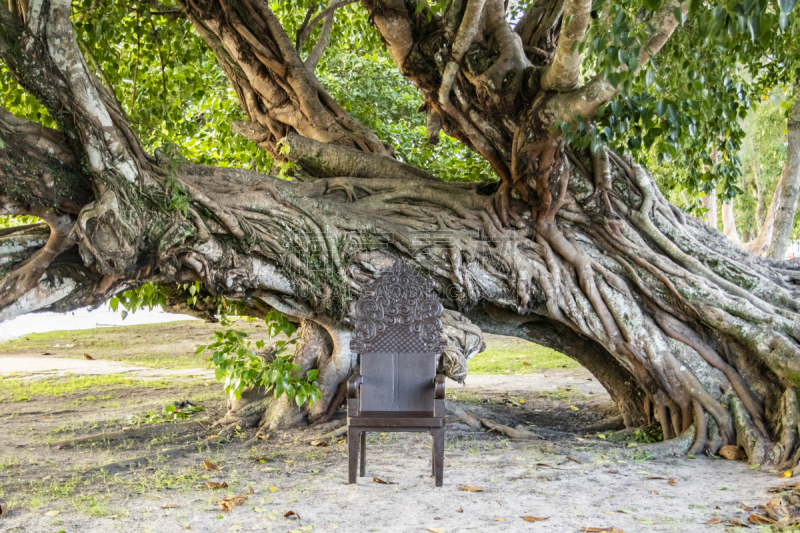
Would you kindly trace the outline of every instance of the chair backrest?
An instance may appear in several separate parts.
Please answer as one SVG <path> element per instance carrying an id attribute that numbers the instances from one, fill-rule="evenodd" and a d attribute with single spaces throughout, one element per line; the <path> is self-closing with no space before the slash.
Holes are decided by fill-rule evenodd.
<path id="1" fill-rule="evenodd" d="M 351 348 L 360 355 L 362 381 L 360 398 L 362 411 L 421 412 L 432 412 L 434 408 L 434 379 L 436 375 L 436 360 L 447 342 L 442 337 L 442 324 L 440 319 L 443 309 L 434 292 L 435 283 L 432 278 L 422 276 L 401 261 L 397 261 L 393 266 L 382 271 L 374 280 L 366 285 L 356 305 L 356 322 Z"/>

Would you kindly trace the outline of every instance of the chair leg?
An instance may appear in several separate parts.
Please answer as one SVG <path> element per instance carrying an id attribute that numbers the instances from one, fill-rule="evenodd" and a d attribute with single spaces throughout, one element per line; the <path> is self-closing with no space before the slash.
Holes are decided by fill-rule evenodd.
<path id="1" fill-rule="evenodd" d="M 349 480 L 349 484 L 355 484 L 357 481 L 356 476 L 357 472 L 359 443 L 361 433 L 360 429 L 348 427 L 348 450 Z"/>
<path id="2" fill-rule="evenodd" d="M 444 438 L 445 432 L 444 428 L 438 428 L 432 431 L 433 437 L 434 472 L 435 480 L 435 486 L 440 488 L 443 484 L 444 447 Z"/>
<path id="3" fill-rule="evenodd" d="M 435 468 L 436 462 L 436 451 L 434 443 L 432 441 L 431 454 L 431 477 L 435 477 L 436 472 Z M 433 431 L 432 433 L 431 432 L 432 436 L 434 435 Z M 434 439 L 435 441 L 435 436 Z"/>
<path id="4" fill-rule="evenodd" d="M 365 477 L 366 449 L 366 431 L 362 431 L 360 437 L 360 450 L 361 448 L 360 457 L 360 477 Z"/>

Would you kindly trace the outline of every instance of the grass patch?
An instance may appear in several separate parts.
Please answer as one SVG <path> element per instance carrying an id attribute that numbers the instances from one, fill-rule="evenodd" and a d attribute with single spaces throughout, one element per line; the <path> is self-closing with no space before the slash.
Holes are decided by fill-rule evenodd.
<path id="1" fill-rule="evenodd" d="M 577 369 L 582 367 L 578 363 L 566 356 L 556 351 L 527 341 L 510 338 L 504 338 L 500 340 L 488 340 L 486 350 L 468 361 L 469 374 L 483 374 L 506 375 L 522 374 L 563 368 L 568 369 Z"/>
<path id="2" fill-rule="evenodd" d="M 197 320 L 126 326 L 110 327 L 82 330 L 70 330 L 28 334 L 19 338 L 0 343 L 0 353 L 27 353 L 33 356 L 45 354 L 61 357 L 82 359 L 85 353 L 99 360 L 112 361 L 153 368 L 192 368 L 205 369 L 208 365 L 204 359 L 198 360 L 195 351 L 197 346 L 209 343 L 213 332 L 220 329 L 219 324 L 211 324 Z M 267 329 L 262 322 L 249 322 L 238 320 L 235 329 L 245 331 L 250 341 L 264 340 L 268 342 Z"/>
<path id="3" fill-rule="evenodd" d="M 178 386 L 191 386 L 191 384 L 184 384 L 176 380 L 159 379 L 151 380 L 136 379 L 122 374 L 109 374 L 96 376 L 77 376 L 56 380 L 25 380 L 0 376 L 0 402 L 14 401 L 18 402 L 31 400 L 33 396 L 62 396 L 66 394 L 73 394 L 90 388 L 101 391 L 126 388 L 141 387 L 160 389 Z"/>

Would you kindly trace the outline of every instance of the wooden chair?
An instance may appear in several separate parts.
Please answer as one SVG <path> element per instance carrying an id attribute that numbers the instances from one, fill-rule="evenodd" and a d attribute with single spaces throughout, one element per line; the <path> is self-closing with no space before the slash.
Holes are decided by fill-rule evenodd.
<path id="1" fill-rule="evenodd" d="M 443 309 L 434 292 L 434 280 L 421 276 L 399 260 L 391 267 L 381 272 L 375 280 L 365 285 L 364 290 L 356 305 L 355 333 L 350 348 L 360 355 L 360 369 L 348 382 L 348 409 L 349 483 L 355 483 L 360 447 L 360 477 L 365 476 L 367 432 L 428 432 L 433 436 L 432 457 L 432 472 L 437 487 L 442 486 L 443 480 L 445 413 L 445 375 L 436 373 L 437 358 L 445 346 L 440 319 Z"/>

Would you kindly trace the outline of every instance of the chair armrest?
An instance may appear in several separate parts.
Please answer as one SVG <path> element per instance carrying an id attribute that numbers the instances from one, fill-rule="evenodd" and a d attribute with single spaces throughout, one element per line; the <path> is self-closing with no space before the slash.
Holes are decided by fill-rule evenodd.
<path id="1" fill-rule="evenodd" d="M 348 398 L 358 398 L 359 394 L 360 386 L 362 382 L 362 377 L 359 370 L 348 381 L 347 388 L 347 392 Z"/>
<path id="2" fill-rule="evenodd" d="M 445 399 L 445 374 L 437 374 L 437 375 L 434 381 L 435 385 L 435 394 L 434 399 Z"/>

